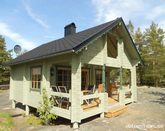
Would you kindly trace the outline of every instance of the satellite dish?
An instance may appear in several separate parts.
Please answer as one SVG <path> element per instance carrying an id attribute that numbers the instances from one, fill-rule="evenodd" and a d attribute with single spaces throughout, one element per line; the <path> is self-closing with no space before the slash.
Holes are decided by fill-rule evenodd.
<path id="1" fill-rule="evenodd" d="M 14 47 L 14 51 L 16 54 L 20 54 L 22 49 L 21 50 L 21 46 L 19 45 L 15 45 Z"/>

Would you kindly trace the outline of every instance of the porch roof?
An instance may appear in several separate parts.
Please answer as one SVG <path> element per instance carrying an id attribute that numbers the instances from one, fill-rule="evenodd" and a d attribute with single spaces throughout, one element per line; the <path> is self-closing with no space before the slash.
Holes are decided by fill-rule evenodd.
<path id="1" fill-rule="evenodd" d="M 43 44 L 40 46 L 29 51 L 6 63 L 8 65 L 14 65 L 23 63 L 31 61 L 36 60 L 42 59 L 57 55 L 65 53 L 74 52 L 78 51 L 80 49 L 85 46 L 85 45 L 99 36 L 110 30 L 114 27 L 120 22 L 124 23 L 121 17 L 111 21 L 94 27 L 90 28 L 80 32 L 76 33 L 72 35 L 69 35 L 60 39 L 56 40 Z M 139 58 L 140 58 L 140 56 L 132 40 L 133 47 L 134 46 Z"/>

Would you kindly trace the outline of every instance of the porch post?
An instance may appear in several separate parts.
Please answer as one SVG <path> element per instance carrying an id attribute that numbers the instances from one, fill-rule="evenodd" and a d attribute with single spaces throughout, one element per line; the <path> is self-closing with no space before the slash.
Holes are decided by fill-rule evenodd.
<path id="1" fill-rule="evenodd" d="M 106 78 L 105 73 L 106 64 L 105 63 L 102 67 L 102 80 L 103 88 L 103 92 L 106 92 L 106 82 L 105 84 L 106 79 L 105 76 Z"/>
<path id="2" fill-rule="evenodd" d="M 124 94 L 122 84 L 122 73 L 123 59 L 124 46 L 123 41 L 121 38 L 118 38 L 118 56 L 120 60 L 120 82 L 119 95 L 119 102 L 122 104 L 124 104 L 124 99 L 125 101 Z"/>
<path id="3" fill-rule="evenodd" d="M 79 55 L 77 54 L 78 55 L 73 55 L 72 58 L 71 67 L 72 65 L 71 70 L 71 98 L 70 96 L 71 100 L 71 123 L 73 123 L 73 128 L 78 128 L 78 123 L 82 122 L 81 121 L 81 59 Z"/>
<path id="4" fill-rule="evenodd" d="M 122 80 L 122 76 L 123 78 L 122 73 L 122 65 L 120 68 L 120 82 L 119 95 L 119 101 L 122 105 L 124 102 L 125 97 L 124 99 L 124 97 L 122 83 L 123 83 Z"/>
<path id="5" fill-rule="evenodd" d="M 101 97 L 100 97 L 102 105 L 101 103 L 102 110 L 102 113 L 100 115 L 101 118 L 104 118 L 105 113 L 103 112 L 106 112 L 108 107 L 108 93 L 106 91 L 106 64 L 103 64 L 102 69 L 102 81 L 103 89 L 103 93 L 101 93 Z"/>
<path id="6" fill-rule="evenodd" d="M 137 91 L 136 78 L 136 66 L 133 66 L 131 70 L 131 85 L 132 97 L 132 101 L 136 102 L 137 100 Z"/>

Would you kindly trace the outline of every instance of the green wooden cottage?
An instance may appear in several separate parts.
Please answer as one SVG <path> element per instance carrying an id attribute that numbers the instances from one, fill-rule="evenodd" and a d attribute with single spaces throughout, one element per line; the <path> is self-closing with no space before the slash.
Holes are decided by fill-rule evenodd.
<path id="1" fill-rule="evenodd" d="M 136 66 L 141 60 L 140 56 L 121 17 L 114 20 L 88 29 L 80 32 L 76 32 L 76 27 L 74 22 L 64 27 L 64 37 L 60 39 L 49 42 L 38 47 L 24 54 L 19 56 L 8 63 L 11 67 L 10 88 L 10 98 L 12 101 L 12 106 L 15 107 L 15 103 L 19 102 L 25 105 L 26 114 L 28 115 L 30 106 L 31 107 L 37 108 L 41 99 L 41 89 L 45 87 L 46 88 L 50 98 L 54 100 L 54 107 L 52 108 L 52 112 L 61 117 L 71 120 L 75 129 L 82 120 L 98 114 L 102 117 L 107 114 L 110 109 L 116 105 L 123 105 L 137 101 L 136 71 Z M 124 85 L 122 73 L 125 68 L 130 73 L 129 82 Z M 115 69 L 116 71 L 116 76 L 114 79 L 114 75 L 111 75 L 111 71 Z"/>

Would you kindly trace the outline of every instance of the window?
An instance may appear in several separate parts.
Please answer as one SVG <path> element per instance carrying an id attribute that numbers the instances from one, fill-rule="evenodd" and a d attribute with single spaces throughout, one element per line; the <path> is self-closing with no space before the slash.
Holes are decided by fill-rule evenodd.
<path id="1" fill-rule="evenodd" d="M 100 69 L 101 70 L 97 69 L 96 72 L 95 78 L 96 76 L 95 81 L 96 79 L 96 86 L 97 86 L 102 83 L 102 70 Z"/>
<path id="2" fill-rule="evenodd" d="M 31 70 L 31 77 L 32 85 L 32 89 L 40 89 L 41 87 L 42 74 L 42 70 L 41 66 L 37 66 L 39 67 L 32 67 Z"/>
<path id="3" fill-rule="evenodd" d="M 71 68 L 69 67 L 57 67 L 57 85 L 60 86 L 66 86 L 68 90 L 69 89 L 71 88 Z"/>
<path id="4" fill-rule="evenodd" d="M 113 36 L 112 38 L 112 35 L 108 35 L 107 38 L 107 53 L 108 57 L 117 58 L 118 54 L 118 48 L 117 45 L 118 47 L 118 43 L 117 38 L 116 40 Z"/>
<path id="5" fill-rule="evenodd" d="M 82 73 L 81 82 L 82 82 L 81 85 L 82 89 L 85 89 L 88 85 L 89 87 L 89 80 L 90 82 L 89 77 L 90 79 L 89 73 L 89 69 L 82 69 Z"/>

